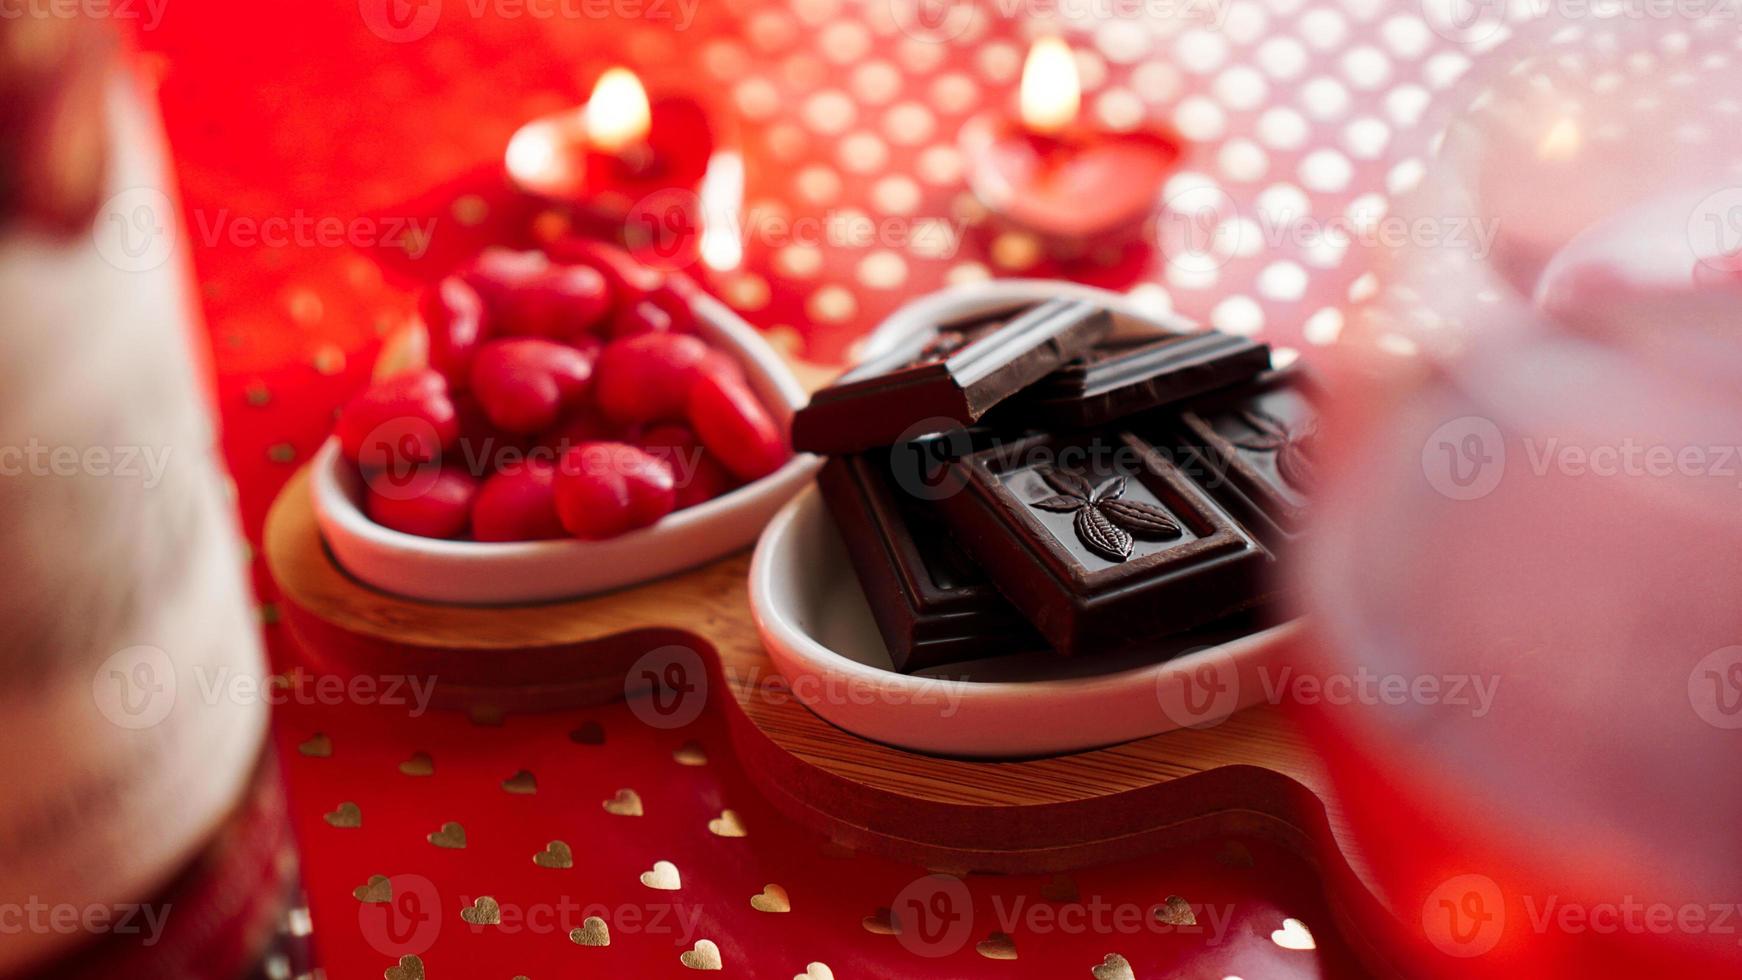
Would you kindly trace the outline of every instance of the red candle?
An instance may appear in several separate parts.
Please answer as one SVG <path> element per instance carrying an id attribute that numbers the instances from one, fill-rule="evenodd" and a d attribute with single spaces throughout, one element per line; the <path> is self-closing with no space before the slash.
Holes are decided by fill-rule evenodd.
<path id="1" fill-rule="evenodd" d="M 510 181 L 523 190 L 565 205 L 573 212 L 577 232 L 592 236 L 627 239 L 636 248 L 651 248 L 673 264 L 685 264 L 695 256 L 702 230 L 703 192 L 711 171 L 721 163 L 711 119 L 699 102 L 679 95 L 650 99 L 638 77 L 626 68 L 616 67 L 601 74 L 586 105 L 537 119 L 522 126 L 510 141 L 504 159 Z"/>
<path id="2" fill-rule="evenodd" d="M 1060 247 L 1076 249 L 1091 245 L 1118 244 L 1137 232 L 1156 207 L 1161 186 L 1181 153 L 1177 142 L 1164 133 L 1152 131 L 1118 132 L 1095 128 L 1079 121 L 1080 86 L 1071 49 L 1059 38 L 1040 38 L 1031 49 L 1022 75 L 1018 120 L 1003 116 L 980 116 L 964 126 L 961 139 L 970 187 L 990 211 Z"/>

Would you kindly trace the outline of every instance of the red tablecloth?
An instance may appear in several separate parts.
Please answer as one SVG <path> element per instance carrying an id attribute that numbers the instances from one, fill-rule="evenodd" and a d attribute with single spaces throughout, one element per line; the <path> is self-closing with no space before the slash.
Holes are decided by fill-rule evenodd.
<path id="1" fill-rule="evenodd" d="M 489 202 L 466 193 L 522 120 L 582 100 L 592 77 L 608 62 L 642 67 L 651 84 L 715 93 L 742 118 L 751 205 L 801 214 L 961 222 L 955 249 L 883 241 L 819 248 L 783 241 L 752 241 L 744 268 L 711 284 L 759 325 L 796 338 L 817 358 L 831 358 L 902 299 L 945 283 L 994 274 L 1053 273 L 1028 238 L 991 229 L 962 190 L 951 143 L 962 116 L 1011 92 L 1028 27 L 991 16 L 945 44 L 901 32 L 882 2 L 583 3 L 530 0 L 376 0 L 277 7 L 185 0 L 137 35 L 164 107 L 217 368 L 225 443 L 252 542 L 275 492 L 327 434 L 333 406 L 362 383 L 384 330 L 404 321 L 416 283 L 399 265 L 378 261 L 409 218 L 435 217 L 463 228 L 489 220 Z M 688 975 L 679 956 L 703 938 L 716 944 L 728 975 L 789 978 L 820 962 L 836 976 L 1082 976 L 1117 953 L 1141 976 L 1343 976 L 1356 969 L 1324 912 L 1325 900 L 1307 863 L 1259 840 L 1216 843 L 1071 875 L 1071 880 L 971 877 L 971 941 L 926 957 L 866 922 L 925 870 L 838 851 L 771 811 L 745 782 L 717 716 L 677 735 L 643 728 L 623 706 L 508 719 L 499 725 L 385 704 L 326 704 L 317 689 L 277 713 L 320 953 L 329 977 L 377 977 L 410 950 L 432 978 Z M 1114 25 L 1081 37 L 1090 110 L 1114 122 L 1135 112 L 1161 115 L 1207 138 L 1188 155 L 1183 193 L 1245 175 L 1241 200 L 1304 193 L 1290 175 L 1273 183 L 1251 175 L 1307 155 L 1312 146 L 1268 149 L 1243 63 L 1283 69 L 1289 52 L 1263 53 L 1267 35 L 1314 37 L 1308 13 L 1276 4 L 1255 24 L 1176 48 L 1182 29 Z M 1233 250 L 1208 272 L 1173 269 L 1147 253 L 1097 255 L 1067 272 L 1124 286 L 1155 307 L 1172 306 L 1287 345 L 1335 338 L 1335 306 L 1359 272 L 1322 246 L 1307 289 L 1305 266 L 1258 249 Z M 1385 174 L 1383 161 L 1360 163 L 1331 199 L 1339 214 Z M 271 586 L 256 562 L 263 614 L 281 665 L 296 659 L 275 618 Z M 1174 894 L 1196 907 L 1197 927 L 1164 926 L 1149 911 Z M 1382 92 L 1351 81 L 1341 114 L 1381 113 Z M 1290 916 L 1314 931 L 1319 949 L 1303 952 L 1272 940 Z M 580 946 L 567 935 L 592 914 L 609 922 L 609 947 Z M 663 859 L 680 869 L 681 890 L 653 891 L 639 877 Z M 352 894 L 380 874 L 399 886 L 393 904 L 364 903 Z M 531 857 L 553 839 L 571 845 L 572 869 L 538 867 Z M 502 923 L 475 927 L 461 913 L 484 894 L 501 905 Z M 790 896 L 790 913 L 760 912 L 750 900 L 772 882 Z M 640 795 L 643 816 L 613 815 L 602 804 L 626 787 Z M 450 821 L 464 825 L 466 848 L 439 848 L 426 839 Z M 730 808 L 749 834 L 719 837 L 708 825 Z M 355 803 L 362 826 L 342 829 L 323 817 Z M 1273 80 L 1258 99 L 1293 100 L 1288 84 Z M 530 772 L 536 793 L 510 792 L 503 781 Z M 346 222 L 338 241 L 320 237 L 322 218 Z M 1001 956 L 993 931 L 1010 932 L 1015 962 Z M 1072 886 L 1082 915 L 1058 915 Z M 1178 51 L 1196 52 L 1183 73 L 1172 62 Z"/>

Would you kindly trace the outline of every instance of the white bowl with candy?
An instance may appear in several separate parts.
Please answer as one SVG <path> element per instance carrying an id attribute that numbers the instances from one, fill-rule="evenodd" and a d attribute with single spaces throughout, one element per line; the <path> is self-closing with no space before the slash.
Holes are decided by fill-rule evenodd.
<path id="1" fill-rule="evenodd" d="M 421 306 L 427 343 L 350 402 L 311 466 L 313 501 L 319 527 L 337 562 L 358 580 L 385 591 L 423 600 L 480 604 L 509 604 L 559 600 L 625 587 L 709 562 L 751 544 L 777 509 L 811 480 L 821 460 L 787 450 L 786 431 L 807 395 L 779 355 L 730 308 L 610 247 L 589 242 L 557 256 L 489 250 L 467 269 L 430 287 Z"/>

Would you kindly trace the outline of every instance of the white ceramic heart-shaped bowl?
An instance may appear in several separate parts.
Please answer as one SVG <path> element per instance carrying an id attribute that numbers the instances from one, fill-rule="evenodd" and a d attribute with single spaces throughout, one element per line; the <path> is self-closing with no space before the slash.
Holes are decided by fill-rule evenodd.
<path id="1" fill-rule="evenodd" d="M 812 490 L 791 501 L 771 523 L 758 544 L 751 566 L 749 594 L 760 637 L 796 699 L 835 725 L 869 739 L 919 751 L 974 757 L 1015 757 L 1058 754 L 1140 738 L 1181 727 L 1211 723 L 1265 698 L 1265 678 L 1296 629 L 1291 625 L 1192 634 L 1158 641 L 1153 647 L 1108 656 L 1065 658 L 1049 651 L 1036 651 L 936 667 L 909 676 L 895 671 L 834 524 L 818 493 Z M 1006 280 L 947 289 L 902 308 L 867 339 L 862 357 L 874 357 L 908 343 L 939 323 L 1061 295 L 1084 297 L 1112 308 L 1121 331 L 1193 329 L 1190 322 L 1145 316 L 1120 294 L 1054 282 Z"/>
<path id="2" fill-rule="evenodd" d="M 358 474 L 341 456 L 336 439 L 328 439 L 312 462 L 312 494 L 318 525 L 335 559 L 350 575 L 378 589 L 416 599 L 467 604 L 517 604 L 568 599 L 633 585 L 706 563 L 751 544 L 777 510 L 810 482 L 822 460 L 807 454 L 796 455 L 776 472 L 707 502 L 672 513 L 649 527 L 603 541 L 558 540 L 509 543 L 489 543 L 425 538 L 392 530 L 370 520 L 362 511 L 363 488 Z M 737 358 L 755 392 L 784 429 L 808 397 L 784 361 L 752 327 L 719 301 L 701 294 L 693 299 L 698 317 L 697 335 Z"/>

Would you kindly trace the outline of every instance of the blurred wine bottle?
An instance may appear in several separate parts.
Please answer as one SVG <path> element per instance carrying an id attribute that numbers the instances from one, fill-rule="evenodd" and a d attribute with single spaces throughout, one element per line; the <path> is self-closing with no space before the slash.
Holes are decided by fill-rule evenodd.
<path id="1" fill-rule="evenodd" d="M 244 581 L 244 560 L 195 352 L 198 329 L 158 130 L 107 26 L 36 6 L 0 21 L 0 303 L 7 315 L 0 339 L 0 714 L 0 977 L 287 978 L 307 970 L 294 935 L 306 935 L 306 913 L 294 908 L 297 874 L 278 772 L 268 749 L 265 662 Z"/>

